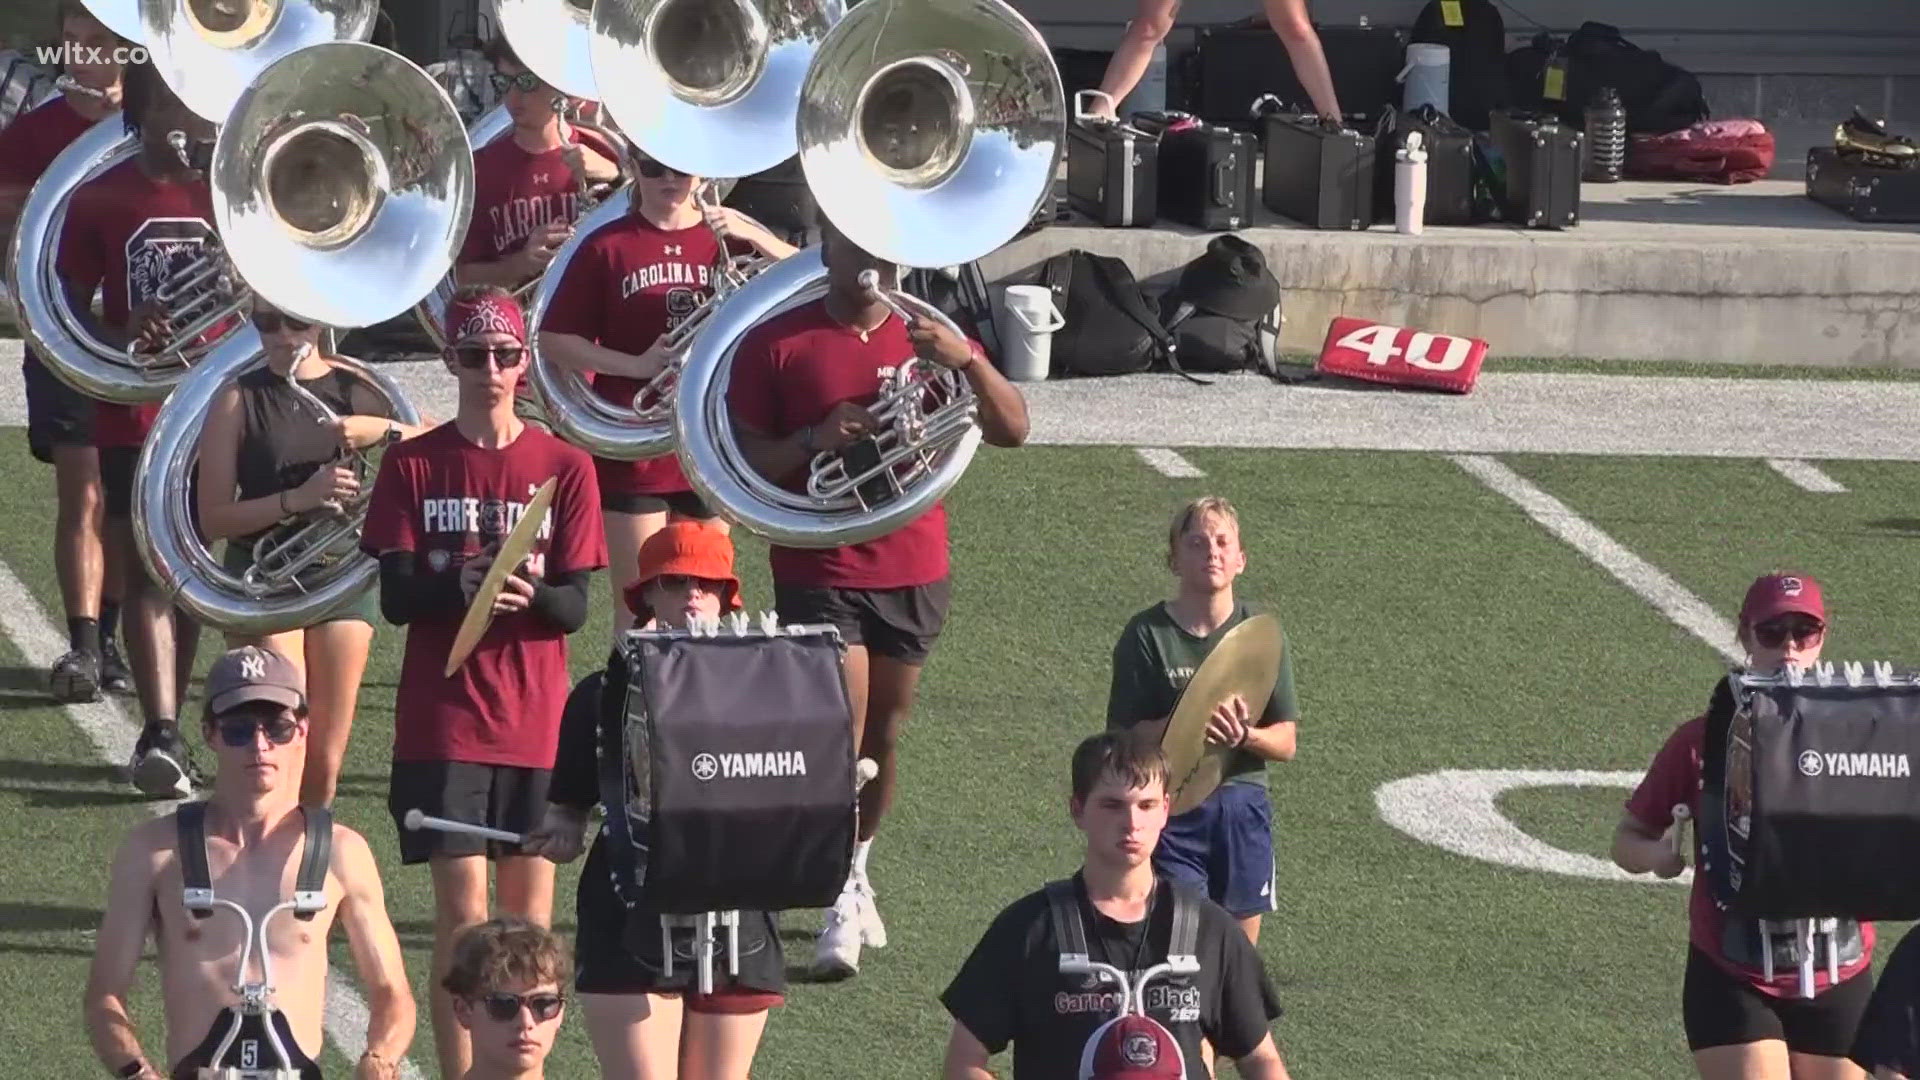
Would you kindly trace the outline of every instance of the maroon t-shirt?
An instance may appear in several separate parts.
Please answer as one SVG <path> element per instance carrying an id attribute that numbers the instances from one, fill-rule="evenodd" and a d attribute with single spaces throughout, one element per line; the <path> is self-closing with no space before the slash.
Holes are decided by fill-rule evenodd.
<path id="1" fill-rule="evenodd" d="M 719 252 L 718 240 L 704 222 L 681 230 L 663 231 L 635 212 L 606 225 L 585 240 L 568 264 L 566 275 L 545 312 L 540 329 L 576 335 L 609 349 L 634 355 L 644 352 L 659 336 L 677 326 L 712 295 L 711 277 Z M 642 461 L 594 460 L 603 494 L 661 495 L 691 490 L 675 454 Z M 605 399 L 629 405 L 643 384 L 640 380 L 601 373 L 593 376 L 594 389 Z"/>
<path id="2" fill-rule="evenodd" d="M 0 131 L 0 186 L 31 187 L 66 147 L 91 127 L 92 123 L 75 110 L 62 95 L 17 118 Z"/>
<path id="3" fill-rule="evenodd" d="M 215 234 L 209 188 L 204 180 L 189 183 L 161 182 L 146 175 L 135 158 L 112 169 L 75 191 L 57 255 L 57 273 L 83 298 L 100 288 L 103 316 L 108 325 L 123 327 L 133 309 L 149 298 L 168 277 L 197 259 Z M 101 448 L 140 447 L 153 424 L 161 403 L 128 406 L 102 402 L 96 406 L 95 445 Z M 226 330 L 218 326 L 200 340 L 207 342 Z"/>
<path id="4" fill-rule="evenodd" d="M 535 154 L 520 147 L 509 131 L 477 152 L 474 157 L 475 199 L 469 227 L 458 262 L 495 261 L 519 250 L 533 231 L 553 220 L 572 222 L 580 213 L 577 179 L 565 162 L 565 147 Z M 575 128 L 579 140 L 599 155 L 618 161 L 618 155 L 591 133 Z"/>
<path id="5" fill-rule="evenodd" d="M 1647 773 L 1624 805 L 1628 813 L 1648 830 L 1664 832 L 1673 825 L 1673 806 L 1685 804 L 1696 822 L 1702 818 L 1700 802 L 1706 717 L 1702 714 L 1677 728 L 1657 753 Z M 1794 997 L 1800 992 L 1797 969 L 1777 970 L 1771 983 L 1760 970 L 1736 964 L 1725 957 L 1721 942 L 1725 915 L 1712 898 L 1706 876 L 1698 871 L 1702 854 L 1697 828 L 1694 832 L 1693 878 L 1689 904 L 1689 941 L 1731 975 L 1774 997 Z M 1861 923 L 1863 949 L 1859 961 L 1839 968 L 1840 982 L 1871 966 L 1875 934 L 1873 923 Z M 1816 965 L 1816 992 L 1823 992 L 1831 985 L 1824 965 Z"/>
<path id="6" fill-rule="evenodd" d="M 387 449 L 370 500 L 360 545 L 370 555 L 406 549 L 414 554 L 416 573 L 452 570 L 510 531 L 540 485 L 557 475 L 556 492 L 531 556 L 531 577 L 606 567 L 607 556 L 593 471 L 586 453 L 531 425 L 500 451 L 477 448 L 451 422 Z M 470 657 L 448 678 L 442 673 L 464 612 L 444 612 L 415 619 L 408 628 L 395 706 L 395 761 L 455 761 L 542 769 L 552 767 L 564 703 L 570 688 L 566 634 L 537 615 L 524 612 L 495 618 Z"/>
<path id="7" fill-rule="evenodd" d="M 740 424 L 780 439 L 821 420 L 842 400 L 871 406 L 899 364 L 915 355 L 904 324 L 892 315 L 863 340 L 859 333 L 835 321 L 818 300 L 765 322 L 746 335 L 737 349 L 728 392 L 729 406 Z M 774 580 L 780 584 L 866 589 L 886 589 L 925 585 L 945 577 L 950 569 L 945 504 L 938 504 L 899 530 L 870 541 L 827 549 L 770 548 L 770 563 Z M 790 487 L 803 483 L 803 477 L 789 479 Z"/>

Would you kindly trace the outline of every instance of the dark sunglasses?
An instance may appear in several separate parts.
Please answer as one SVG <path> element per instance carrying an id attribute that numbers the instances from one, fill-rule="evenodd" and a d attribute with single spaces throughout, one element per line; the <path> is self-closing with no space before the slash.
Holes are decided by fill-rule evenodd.
<path id="1" fill-rule="evenodd" d="M 563 995 L 556 993 L 536 993 L 521 995 L 502 992 L 486 994 L 478 1000 L 491 1020 L 504 1023 L 517 1019 L 523 1006 L 530 1011 L 535 1022 L 546 1022 L 559 1015 L 565 1000 Z"/>
<path id="2" fill-rule="evenodd" d="M 314 324 L 309 322 L 297 319 L 279 312 L 254 312 L 251 317 L 253 325 L 260 331 L 266 333 L 278 332 L 283 328 L 298 333 L 311 329 Z"/>
<path id="3" fill-rule="evenodd" d="M 724 582 L 714 579 L 678 574 L 662 574 L 654 580 L 659 586 L 670 591 L 690 589 L 696 585 L 708 593 L 718 594 L 724 586 Z"/>
<path id="4" fill-rule="evenodd" d="M 275 746 L 283 746 L 291 742 L 298 730 L 298 719 L 282 715 L 269 718 L 238 716 L 222 718 L 217 721 L 216 728 L 220 739 L 227 747 L 242 748 L 254 745 L 257 733 L 264 730 L 270 743 Z"/>
<path id="5" fill-rule="evenodd" d="M 541 87 L 542 81 L 538 76 L 528 70 L 510 76 L 496 72 L 490 75 L 491 85 L 496 93 L 504 94 L 511 88 L 530 93 Z"/>
<path id="6" fill-rule="evenodd" d="M 1782 648 L 1790 637 L 1798 646 L 1804 646 L 1816 639 L 1824 632 L 1824 624 L 1812 619 L 1782 619 L 1754 626 L 1754 638 L 1761 646 L 1771 649 Z"/>
<path id="7" fill-rule="evenodd" d="M 502 370 L 510 370 L 519 366 L 526 359 L 527 349 L 520 346 L 509 346 L 493 347 L 477 345 L 464 345 L 451 349 L 457 364 L 470 369 L 483 369 L 491 358 Z"/>
<path id="8" fill-rule="evenodd" d="M 691 175 L 671 168 L 658 161 L 650 160 L 637 160 L 634 164 L 635 170 L 643 177 L 650 179 L 658 179 L 664 176 L 684 177 Z"/>

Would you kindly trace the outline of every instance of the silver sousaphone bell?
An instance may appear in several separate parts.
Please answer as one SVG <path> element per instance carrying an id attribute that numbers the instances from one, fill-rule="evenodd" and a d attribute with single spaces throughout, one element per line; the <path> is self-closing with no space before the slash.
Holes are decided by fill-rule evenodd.
<path id="1" fill-rule="evenodd" d="M 110 31 L 134 45 L 141 44 L 144 32 L 140 15 L 140 0 L 82 0 L 82 4 L 90 14 Z"/>
<path id="2" fill-rule="evenodd" d="M 1017 235 L 1052 188 L 1064 148 L 1066 105 L 1058 71 L 1046 44 L 1030 22 L 1000 0 L 866 0 L 849 11 L 823 42 L 801 88 L 797 125 L 799 155 L 810 192 L 839 232 L 861 248 L 897 266 L 935 268 L 965 263 L 989 253 Z M 775 543 L 797 547 L 834 547 L 883 536 L 925 513 L 962 475 L 980 441 L 971 386 L 960 375 L 910 356 L 902 357 L 889 386 L 871 409 L 881 422 L 876 459 L 853 471 L 839 454 L 818 455 L 798 492 L 766 480 L 745 458 L 733 431 L 725 398 L 735 351 L 748 331 L 771 317 L 826 296 L 828 275 L 816 247 L 784 260 L 741 288 L 709 320 L 680 370 L 676 430 L 683 470 L 699 493 L 727 517 Z M 901 314 L 919 313 L 959 330 L 936 308 L 883 281 L 873 283 L 882 300 Z"/>
<path id="3" fill-rule="evenodd" d="M 459 248 L 473 200 L 472 160 L 460 117 L 444 90 L 420 68 L 390 50 L 359 42 L 330 42 L 301 49 L 266 67 L 241 96 L 216 145 L 213 168 L 215 212 L 233 258 L 256 293 L 297 318 L 338 329 L 372 325 L 403 312 L 447 270 Z M 198 367 L 181 383 L 160 413 L 141 456 L 133 520 L 142 555 L 154 578 L 197 617 L 232 633 L 265 634 L 305 626 L 371 587 L 378 566 L 356 546 L 371 489 L 372 467 L 361 455 L 362 488 L 356 501 L 269 532 L 253 549 L 253 567 L 243 578 L 226 570 L 197 531 L 188 482 L 210 405 L 229 384 L 264 360 L 255 335 L 255 355 Z M 342 358 L 343 366 L 385 400 L 401 423 L 419 423 L 418 414 L 393 379 L 374 367 Z M 321 421 L 334 419 L 329 409 L 294 386 Z"/>
<path id="4" fill-rule="evenodd" d="M 287 55 L 311 45 L 333 41 L 365 41 L 370 35 L 378 9 L 377 0 L 138 0 L 142 40 L 155 67 L 187 107 L 214 123 L 225 123 L 233 103 L 264 69 Z"/>

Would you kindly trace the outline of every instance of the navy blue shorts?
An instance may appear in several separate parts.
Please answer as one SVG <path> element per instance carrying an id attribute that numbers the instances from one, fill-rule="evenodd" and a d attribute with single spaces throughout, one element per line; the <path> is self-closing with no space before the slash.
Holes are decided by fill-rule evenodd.
<path id="1" fill-rule="evenodd" d="M 1271 809 L 1265 784 L 1223 783 L 1205 802 L 1191 811 L 1171 817 L 1151 858 L 1156 870 L 1173 881 L 1192 884 L 1236 918 L 1244 918 L 1275 910 L 1275 866 L 1271 828 Z"/>

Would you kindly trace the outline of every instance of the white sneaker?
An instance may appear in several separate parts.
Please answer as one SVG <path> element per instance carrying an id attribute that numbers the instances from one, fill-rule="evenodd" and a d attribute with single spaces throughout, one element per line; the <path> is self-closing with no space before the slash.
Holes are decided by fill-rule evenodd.
<path id="1" fill-rule="evenodd" d="M 871 885 L 863 876 L 851 882 L 850 889 L 856 896 L 860 931 L 863 945 L 874 948 L 884 948 L 888 944 L 885 926 L 878 911 Z"/>
<path id="2" fill-rule="evenodd" d="M 843 978 L 857 974 L 863 935 L 861 924 L 861 897 L 850 885 L 839 896 L 827 913 L 825 925 L 817 938 L 812 973 L 819 978 Z"/>

